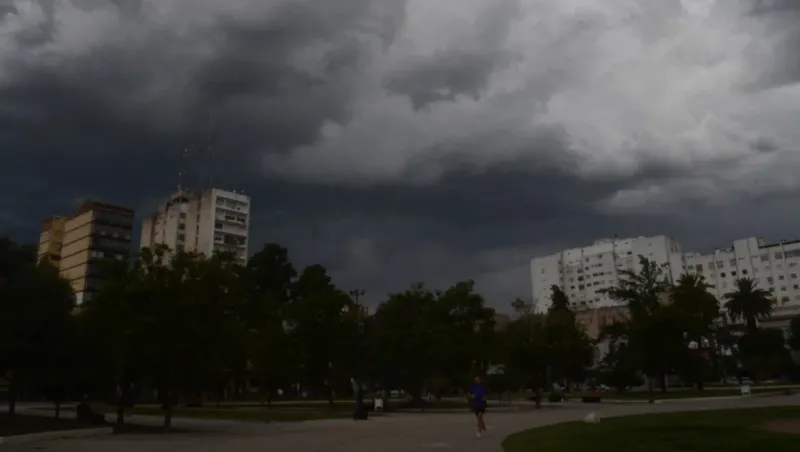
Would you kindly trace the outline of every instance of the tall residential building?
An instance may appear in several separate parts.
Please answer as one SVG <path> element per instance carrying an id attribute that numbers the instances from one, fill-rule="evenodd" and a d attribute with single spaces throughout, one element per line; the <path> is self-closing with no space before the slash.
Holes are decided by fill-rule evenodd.
<path id="1" fill-rule="evenodd" d="M 164 244 L 175 250 L 195 251 L 210 256 L 219 251 L 234 252 L 244 264 L 248 256 L 250 212 L 250 197 L 243 194 L 217 189 L 209 189 L 196 194 L 180 191 L 171 197 L 169 201 L 159 206 L 154 214 L 144 219 L 142 224 L 141 247 L 151 247 L 156 244 Z"/>
<path id="2" fill-rule="evenodd" d="M 800 314 L 800 249 L 800 240 L 766 243 L 762 238 L 750 237 L 733 241 L 731 248 L 717 249 L 708 254 L 694 253 L 686 253 L 684 257 L 685 261 L 685 270 L 703 275 L 707 283 L 711 286 L 710 290 L 720 301 L 724 300 L 724 295 L 735 290 L 737 279 L 744 277 L 752 278 L 758 283 L 758 287 L 769 291 L 774 294 L 775 300 L 772 319 L 774 323 L 785 319 L 788 327 L 788 317 Z"/>
<path id="3" fill-rule="evenodd" d="M 67 218 L 63 217 L 54 217 L 45 221 L 42 225 L 38 254 L 38 260 L 46 262 L 56 267 L 60 267 L 61 251 L 63 243 L 63 237 Z"/>
<path id="4" fill-rule="evenodd" d="M 665 267 L 667 275 L 671 280 L 678 277 L 683 271 L 683 258 L 680 242 L 670 237 L 661 235 L 652 237 L 643 237 L 620 239 L 616 238 L 599 240 L 590 246 L 580 248 L 566 249 L 549 256 L 534 258 L 531 263 L 532 299 L 536 312 L 545 312 L 551 304 L 551 286 L 556 285 L 562 288 L 573 306 L 579 308 L 596 308 L 615 305 L 601 290 L 617 285 L 620 270 L 639 270 L 638 256 L 641 255 Z"/>
<path id="5" fill-rule="evenodd" d="M 103 266 L 109 259 L 126 260 L 130 256 L 132 226 L 134 213 L 131 209 L 94 201 L 87 201 L 82 204 L 74 214 L 68 217 L 55 217 L 44 222 L 40 237 L 39 256 L 59 268 L 60 274 L 69 281 L 75 293 L 77 305 L 89 300 L 99 289 L 103 282 Z"/>

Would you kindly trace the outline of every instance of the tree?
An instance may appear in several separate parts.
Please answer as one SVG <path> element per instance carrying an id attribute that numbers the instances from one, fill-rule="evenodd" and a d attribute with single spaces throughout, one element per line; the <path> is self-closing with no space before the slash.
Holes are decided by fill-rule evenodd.
<path id="1" fill-rule="evenodd" d="M 181 395 L 188 401 L 200 400 L 210 387 L 220 392 L 230 374 L 246 365 L 246 357 L 240 351 L 245 350 L 244 329 L 240 320 L 241 311 L 236 294 L 238 267 L 233 256 L 223 253 L 207 259 L 202 254 L 181 252 L 174 253 L 161 244 L 152 249 L 144 248 L 133 266 L 120 270 L 116 280 L 102 288 L 98 297 L 89 304 L 85 313 L 92 331 L 101 332 L 110 345 L 110 357 L 115 368 L 118 397 L 118 422 L 122 423 L 125 405 L 132 403 L 136 386 L 150 385 L 157 390 L 164 412 L 164 427 L 170 429 L 173 407 Z"/>
<path id="2" fill-rule="evenodd" d="M 584 369 L 591 364 L 593 357 L 593 350 L 591 342 L 584 330 L 577 324 L 575 314 L 570 310 L 568 297 L 558 286 L 554 285 L 551 288 L 551 297 L 552 303 L 548 310 L 544 323 L 546 344 L 551 382 L 564 380 L 573 381 L 580 380 L 583 376 Z"/>
<path id="3" fill-rule="evenodd" d="M 745 320 L 747 333 L 753 335 L 757 333 L 758 327 L 758 321 L 768 319 L 771 315 L 773 307 L 772 298 L 772 294 L 766 290 L 760 289 L 756 281 L 750 278 L 741 278 L 736 281 L 736 291 L 724 295 L 725 303 L 725 307 L 731 319 L 735 321 L 741 319 Z"/>
<path id="4" fill-rule="evenodd" d="M 405 389 L 415 401 L 420 401 L 425 381 L 435 370 L 437 357 L 430 346 L 438 339 L 437 330 L 433 313 L 436 302 L 436 294 L 420 283 L 411 285 L 406 291 L 391 294 L 387 300 L 379 305 L 373 319 L 374 328 L 370 329 L 370 343 L 373 350 L 371 354 L 375 363 L 375 374 L 383 388 Z"/>
<path id="5" fill-rule="evenodd" d="M 0 373 L 9 383 L 9 413 L 15 413 L 17 391 L 26 379 L 29 385 L 37 385 L 48 372 L 64 370 L 63 347 L 68 338 L 74 299 L 69 283 L 59 276 L 58 271 L 44 263 L 36 264 L 36 251 L 33 247 L 20 245 L 4 237 L 0 237 Z"/>
<path id="6" fill-rule="evenodd" d="M 295 357 L 284 320 L 287 315 L 291 294 L 292 284 L 297 273 L 289 259 L 287 249 L 275 244 L 268 244 L 250 259 L 240 284 L 245 287 L 246 311 L 244 316 L 250 336 L 250 354 L 262 397 L 262 402 L 271 403 L 273 394 L 280 384 L 287 383 L 291 374 L 290 370 L 300 364 L 291 358 Z"/>
<path id="7" fill-rule="evenodd" d="M 435 390 L 445 386 L 462 384 L 466 375 L 478 372 L 485 372 L 494 351 L 492 344 L 494 311 L 485 307 L 483 298 L 474 291 L 474 282 L 462 281 L 441 292 L 428 291 L 422 284 L 415 284 L 403 292 L 392 294 L 387 301 L 379 305 L 373 320 L 370 339 L 376 364 L 376 374 L 383 387 L 402 388 L 411 394 L 415 403 L 420 403 L 425 388 Z"/>
<path id="8" fill-rule="evenodd" d="M 793 317 L 790 322 L 790 329 L 789 346 L 794 350 L 800 350 L 800 317 Z"/>
<path id="9" fill-rule="evenodd" d="M 766 377 L 774 376 L 791 366 L 791 356 L 786 348 L 783 332 L 776 329 L 758 329 L 755 334 L 747 334 L 739 338 L 739 347 L 745 368 L 751 370 L 754 381 L 759 381 Z"/>
<path id="10" fill-rule="evenodd" d="M 627 328 L 628 347 L 632 357 L 648 377 L 648 388 L 650 392 L 650 401 L 653 402 L 652 391 L 653 378 L 659 378 L 662 392 L 666 390 L 666 376 L 686 352 L 683 336 L 679 323 L 679 317 L 676 309 L 661 302 L 669 289 L 669 284 L 661 266 L 639 255 L 640 271 L 621 270 L 618 285 L 604 291 L 613 300 L 627 306 L 629 313 Z"/>
<path id="11" fill-rule="evenodd" d="M 505 371 L 510 385 L 517 387 L 523 387 L 536 391 L 536 399 L 537 407 L 541 406 L 540 391 L 547 385 L 548 356 L 546 332 L 544 315 L 529 312 L 522 315 L 510 323 L 501 337 L 506 351 L 505 356 Z"/>
<path id="12" fill-rule="evenodd" d="M 713 324 L 719 315 L 719 302 L 708 290 L 709 286 L 701 275 L 684 273 L 679 278 L 675 285 L 671 289 L 670 294 L 671 306 L 675 311 L 677 321 L 684 331 L 684 341 L 687 347 L 691 344 L 697 346 L 687 351 L 681 366 L 685 377 L 697 383 L 699 391 L 703 389 L 704 380 L 710 368 L 709 361 L 714 359 L 713 334 Z"/>
<path id="13" fill-rule="evenodd" d="M 313 265 L 305 268 L 293 283 L 291 290 L 292 298 L 287 308 L 287 324 L 289 332 L 300 353 L 301 367 L 306 383 L 317 389 L 323 389 L 328 393 L 329 404 L 333 404 L 334 390 L 337 386 L 348 387 L 354 351 L 351 339 L 355 336 L 351 333 L 356 327 L 354 319 L 349 313 L 355 312 L 355 308 L 349 296 L 334 285 L 325 268 L 320 265 Z"/>
<path id="14" fill-rule="evenodd" d="M 636 360 L 628 348 L 626 343 L 613 341 L 609 346 L 609 351 L 605 356 L 600 364 L 600 381 L 604 384 L 617 389 L 618 392 L 623 392 L 629 387 L 634 387 L 639 386 L 643 383 Z"/>

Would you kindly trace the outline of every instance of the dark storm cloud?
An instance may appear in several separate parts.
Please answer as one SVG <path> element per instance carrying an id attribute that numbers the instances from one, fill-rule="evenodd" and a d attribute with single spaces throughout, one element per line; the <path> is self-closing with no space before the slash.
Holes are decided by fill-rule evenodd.
<path id="1" fill-rule="evenodd" d="M 408 95 L 416 111 L 432 103 L 454 100 L 457 96 L 465 95 L 477 100 L 489 77 L 497 65 L 503 63 L 503 56 L 491 54 L 469 54 L 448 53 L 434 55 L 418 62 L 410 62 L 407 69 L 385 81 L 386 89 L 395 94 Z"/>
<path id="2" fill-rule="evenodd" d="M 145 214 L 181 182 L 192 187 L 210 185 L 244 190 L 253 197 L 253 252 L 265 241 L 284 242 L 299 264 L 325 263 L 345 288 L 366 288 L 371 302 L 418 279 L 439 287 L 462 278 L 475 278 L 494 305 L 505 307 L 511 298 L 528 295 L 529 257 L 603 237 L 671 233 L 693 248 L 746 235 L 788 235 L 800 220 L 774 214 L 795 202 L 796 185 L 774 184 L 762 189 L 753 180 L 751 167 L 770 164 L 770 184 L 797 166 L 783 159 L 794 141 L 782 125 L 791 111 L 791 90 L 776 99 L 759 97 L 766 87 L 791 87 L 796 78 L 794 2 L 761 2 L 757 10 L 745 1 L 719 2 L 710 14 L 721 21 L 680 29 L 680 2 L 609 2 L 597 7 L 585 2 L 366 0 L 225 0 L 46 0 L 27 2 L 0 0 L 0 119 L 0 231 L 35 241 L 39 222 L 48 215 L 68 213 L 82 197 L 126 204 Z M 740 52 L 729 45 L 746 32 L 777 43 L 771 50 L 752 45 Z M 771 222 L 738 221 L 736 210 L 753 201 Z M 709 207 L 709 199 L 724 198 L 733 181 L 743 187 L 730 204 Z M 287 159 L 293 165 L 262 167 L 265 153 Z M 746 13 L 756 22 L 728 34 L 728 27 Z M 681 36 L 671 53 L 652 48 Z M 737 88 L 755 80 L 761 83 L 744 96 Z M 740 71 L 714 73 L 711 61 Z M 751 124 L 742 119 L 742 105 L 752 106 Z"/>

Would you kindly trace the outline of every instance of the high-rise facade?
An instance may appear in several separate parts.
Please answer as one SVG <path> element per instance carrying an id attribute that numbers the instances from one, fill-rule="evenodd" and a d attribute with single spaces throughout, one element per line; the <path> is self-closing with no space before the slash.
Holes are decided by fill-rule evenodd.
<path id="1" fill-rule="evenodd" d="M 597 308 L 615 305 L 602 290 L 615 286 L 619 280 L 620 270 L 638 271 L 640 255 L 664 266 L 667 275 L 671 280 L 678 277 L 683 271 L 683 259 L 680 242 L 670 237 L 662 235 L 653 237 L 619 238 L 598 240 L 590 246 L 563 250 L 549 256 L 534 258 L 531 263 L 532 299 L 536 312 L 545 312 L 551 304 L 550 295 L 552 286 L 557 285 L 565 292 L 573 306 L 577 308 Z"/>
<path id="2" fill-rule="evenodd" d="M 679 241 L 663 236 L 600 240 L 588 247 L 568 249 L 549 256 L 534 258 L 531 263 L 531 275 L 533 302 L 538 312 L 546 311 L 550 304 L 551 285 L 557 285 L 568 295 L 573 308 L 603 311 L 616 306 L 601 290 L 617 285 L 619 270 L 626 269 L 635 271 L 639 269 L 638 256 L 641 255 L 663 266 L 669 280 L 674 281 L 683 273 L 701 274 L 709 286 L 709 290 L 723 304 L 726 294 L 736 291 L 736 280 L 743 277 L 754 279 L 758 287 L 770 291 L 774 297 L 773 313 L 769 325 L 786 329 L 789 318 L 800 314 L 800 240 L 766 243 L 763 239 L 752 237 L 736 240 L 727 248 L 716 249 L 709 253 L 683 252 Z M 586 322 L 594 322 L 595 314 L 586 314 Z"/>
<path id="3" fill-rule="evenodd" d="M 766 243 L 762 238 L 750 237 L 734 241 L 729 248 L 717 249 L 710 253 L 688 253 L 684 255 L 685 271 L 702 275 L 710 286 L 709 290 L 720 300 L 724 300 L 724 295 L 736 290 L 736 280 L 740 278 L 753 278 L 760 288 L 770 291 L 774 296 L 773 319 L 800 314 L 800 240 Z"/>
<path id="4" fill-rule="evenodd" d="M 57 267 L 61 275 L 70 282 L 79 305 L 88 300 L 96 294 L 105 280 L 107 261 L 112 260 L 126 261 L 130 255 L 132 239 L 131 235 L 134 213 L 131 209 L 95 201 L 87 201 L 82 204 L 74 214 L 68 217 L 55 217 L 45 221 L 40 235 L 39 258 Z"/>
<path id="5" fill-rule="evenodd" d="M 60 267 L 61 250 L 63 243 L 63 238 L 67 217 L 54 217 L 43 222 L 40 238 L 38 253 L 38 260 L 46 262 L 57 267 Z"/>
<path id="6" fill-rule="evenodd" d="M 156 213 L 143 219 L 140 247 L 151 247 L 156 244 L 164 244 L 174 250 L 197 251 L 209 256 L 222 251 L 234 253 L 243 264 L 248 258 L 250 213 L 250 197 L 241 193 L 217 189 L 209 189 L 196 194 L 180 191 L 171 197 L 167 203 L 158 206 Z"/>

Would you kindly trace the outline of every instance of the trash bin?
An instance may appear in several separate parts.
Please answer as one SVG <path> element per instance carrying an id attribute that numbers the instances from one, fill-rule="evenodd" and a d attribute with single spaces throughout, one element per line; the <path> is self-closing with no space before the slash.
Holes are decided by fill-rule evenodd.
<path id="1" fill-rule="evenodd" d="M 743 396 L 747 396 L 751 395 L 751 390 L 750 385 L 742 385 L 741 388 L 741 395 Z"/>
<path id="2" fill-rule="evenodd" d="M 383 412 L 384 410 L 384 400 L 381 398 L 375 398 L 374 401 L 374 411 L 377 412 Z"/>

